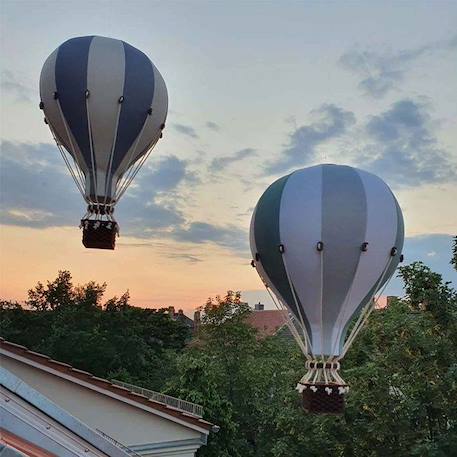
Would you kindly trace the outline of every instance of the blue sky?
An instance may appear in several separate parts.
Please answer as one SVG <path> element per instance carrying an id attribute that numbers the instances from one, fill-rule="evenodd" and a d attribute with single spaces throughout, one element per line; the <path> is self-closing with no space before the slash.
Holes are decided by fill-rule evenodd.
<path id="1" fill-rule="evenodd" d="M 106 280 L 117 294 L 128 288 L 139 304 L 155 305 L 164 302 L 190 308 L 211 295 L 232 288 L 250 291 L 245 295 L 253 300 L 260 297 L 261 283 L 248 266 L 247 234 L 251 211 L 267 184 L 293 169 L 321 162 L 347 163 L 378 174 L 392 187 L 404 211 L 407 232 L 406 261 L 422 260 L 451 280 L 456 276 L 449 266 L 449 237 L 457 232 L 457 4 L 453 2 L 216 2 L 2 1 L 2 131 L 2 197 L 1 201 L 2 243 L 12 248 L 2 267 L 2 294 L 21 298 L 32 281 L 49 279 L 61 268 L 71 269 L 77 280 Z M 38 108 L 38 77 L 45 58 L 62 42 L 71 37 L 91 34 L 106 35 L 124 40 L 148 53 L 164 77 L 169 91 L 170 108 L 165 135 L 117 209 L 122 231 L 118 250 L 111 256 L 104 254 L 87 266 L 87 258 L 96 259 L 81 248 L 77 224 L 85 208 L 65 170 Z M 32 247 L 26 254 L 37 267 L 20 282 L 16 280 L 15 248 L 28 236 L 43 246 L 55 241 L 65 257 L 54 256 L 41 263 L 43 253 Z M 401 293 L 400 282 L 393 280 L 389 293 Z M 116 265 L 129 265 L 121 278 L 115 271 Z M 144 265 L 144 276 L 135 273 L 135 265 Z M 161 275 L 149 265 L 160 265 Z M 76 244 L 66 245 L 73 236 Z"/>

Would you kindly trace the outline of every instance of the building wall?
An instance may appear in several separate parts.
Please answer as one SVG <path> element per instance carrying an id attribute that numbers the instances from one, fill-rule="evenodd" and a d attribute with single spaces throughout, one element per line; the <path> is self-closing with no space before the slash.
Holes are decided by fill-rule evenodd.
<path id="1" fill-rule="evenodd" d="M 127 446 L 176 441 L 202 443 L 202 434 L 185 426 L 143 410 L 84 387 L 8 357 L 2 357 L 2 366 L 16 375 L 33 388 L 40 392 L 52 401 L 89 426 L 94 429 L 99 429 L 114 439 Z M 172 453 L 177 457 L 189 457 L 194 455 L 194 451 L 188 452 L 183 449 L 184 453 Z M 154 453 L 142 455 L 160 455 L 160 449 L 155 448 Z M 194 445 L 195 450 L 200 446 Z"/>

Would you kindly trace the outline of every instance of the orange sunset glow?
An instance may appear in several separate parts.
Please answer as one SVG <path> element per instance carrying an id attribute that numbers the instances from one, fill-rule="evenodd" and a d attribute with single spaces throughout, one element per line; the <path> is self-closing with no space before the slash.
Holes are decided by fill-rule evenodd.
<path id="1" fill-rule="evenodd" d="M 203 304 L 209 296 L 220 294 L 231 288 L 250 289 L 257 287 L 258 280 L 248 261 L 239 258 L 220 248 L 208 246 L 184 246 L 176 259 L 170 258 L 170 243 L 160 242 L 138 246 L 138 240 L 123 236 L 118 239 L 118 249 L 112 252 L 108 251 L 86 250 L 81 244 L 79 228 L 53 228 L 41 230 L 3 226 L 1 231 L 2 257 L 9 260 L 4 262 L 1 272 L 1 297 L 21 301 L 25 299 L 27 290 L 39 281 L 45 282 L 54 278 L 59 270 L 69 269 L 75 283 L 85 283 L 95 278 L 100 282 L 106 282 L 108 286 L 105 299 L 115 295 L 119 296 L 128 289 L 131 296 L 131 302 L 138 306 L 151 307 L 166 307 L 170 305 L 181 308 L 188 312 Z M 181 261 L 181 254 L 192 256 L 192 252 L 203 258 L 197 261 Z M 25 269 L 25 263 L 31 267 Z M 231 275 L 226 275 L 229 268 Z"/>

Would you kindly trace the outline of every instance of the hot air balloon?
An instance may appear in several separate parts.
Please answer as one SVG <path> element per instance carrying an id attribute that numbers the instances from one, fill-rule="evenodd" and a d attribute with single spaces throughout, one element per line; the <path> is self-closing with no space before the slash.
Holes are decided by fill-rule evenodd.
<path id="1" fill-rule="evenodd" d="M 88 206 L 87 212 L 81 221 L 84 246 L 88 248 L 114 249 L 118 226 L 113 214 L 114 208 L 157 142 L 162 136 L 168 109 L 168 97 L 165 82 L 156 67 L 144 53 L 123 41 L 99 36 L 84 36 L 70 39 L 58 47 L 47 59 L 41 72 L 40 83 L 40 108 L 44 110 L 45 118 L 65 162 L 77 186 Z"/>
<path id="2" fill-rule="evenodd" d="M 258 201 L 252 217 L 250 232 L 250 244 L 253 257 L 252 263 L 278 307 L 284 311 L 290 330 L 306 358 L 307 371 L 296 387 L 303 395 L 303 406 L 308 411 L 316 413 L 341 413 L 344 408 L 344 396 L 349 389 L 339 373 L 340 362 L 373 309 L 375 294 L 384 287 L 402 259 L 404 232 L 402 212 L 391 190 L 381 179 L 371 173 L 347 166 L 325 164 L 298 170 L 272 183 Z"/>

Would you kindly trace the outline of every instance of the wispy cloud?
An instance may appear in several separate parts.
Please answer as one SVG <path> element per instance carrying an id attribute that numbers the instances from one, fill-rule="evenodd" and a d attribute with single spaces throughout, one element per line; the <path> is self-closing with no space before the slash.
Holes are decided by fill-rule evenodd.
<path id="1" fill-rule="evenodd" d="M 74 185 L 73 181 L 64 168 L 60 166 L 60 158 L 55 147 L 48 144 L 20 144 L 3 141 L 1 145 L 0 187 L 1 191 L 0 210 L 2 224 L 19 225 L 30 227 L 42 227 L 79 224 L 79 216 L 84 210 L 84 204 Z"/>
<path id="2" fill-rule="evenodd" d="M 160 240 L 172 240 L 183 243 L 205 244 L 209 243 L 237 252 L 247 249 L 247 233 L 234 225 L 220 226 L 198 221 L 190 222 L 177 203 L 182 199 L 178 189 L 182 183 L 193 184 L 200 182 L 194 173 L 188 170 L 188 162 L 172 156 L 157 159 L 138 175 L 134 185 L 119 202 L 116 211 L 116 216 L 120 224 L 122 234 L 145 240 L 142 244 Z M 79 218 L 84 213 L 85 205 L 66 169 L 62 166 L 55 146 L 48 144 L 30 144 L 14 143 L 3 141 L 1 145 L 0 191 L 0 216 L 3 224 L 38 228 L 79 225 Z M 166 253 L 168 257 L 194 263 L 202 261 L 198 255 L 178 249 L 172 251 L 168 248 Z"/>
<path id="3" fill-rule="evenodd" d="M 189 247 L 175 243 L 173 245 L 168 242 L 153 240 L 154 241 L 133 242 L 125 242 L 121 239 L 117 244 L 118 246 L 122 246 L 126 248 L 152 249 L 160 253 L 161 256 L 172 259 L 183 260 L 191 264 L 195 264 L 203 261 L 202 256 L 189 251 Z"/>
<path id="4" fill-rule="evenodd" d="M 249 157 L 255 156 L 257 153 L 255 149 L 249 148 L 245 148 L 234 153 L 234 154 L 213 159 L 209 167 L 210 171 L 217 171 L 225 169 L 228 166 Z"/>
<path id="5" fill-rule="evenodd" d="M 398 83 L 402 82 L 407 71 L 411 69 L 413 65 L 419 58 L 441 52 L 455 51 L 457 48 L 457 35 L 449 39 L 431 43 L 415 48 L 397 51 L 387 50 L 380 51 L 376 50 L 361 50 L 357 49 L 351 50 L 342 55 L 339 61 L 342 67 L 352 72 L 360 78 L 359 87 L 366 95 L 378 98 L 382 97 L 396 87 Z"/>
<path id="6" fill-rule="evenodd" d="M 220 126 L 216 123 L 212 121 L 208 121 L 206 124 L 206 126 L 207 128 L 216 132 L 219 132 L 220 130 Z"/>
<path id="7" fill-rule="evenodd" d="M 243 251 L 247 250 L 247 233 L 236 226 L 218 226 L 204 222 L 193 222 L 188 225 L 173 230 L 171 234 L 172 238 L 178 241 L 196 243 L 200 244 L 209 242 L 236 251 Z"/>
<path id="8" fill-rule="evenodd" d="M 199 137 L 198 136 L 194 128 L 190 126 L 181 124 L 173 124 L 174 129 L 181 133 L 192 138 L 196 139 Z"/>
<path id="9" fill-rule="evenodd" d="M 181 159 L 173 155 L 165 157 L 162 157 L 155 160 L 151 160 L 148 165 L 143 168 L 135 179 L 132 185 L 127 192 L 126 196 L 146 200 L 152 195 L 160 193 L 173 191 L 182 183 L 194 184 L 200 182 L 196 173 L 189 170 L 189 161 Z"/>
<path id="10" fill-rule="evenodd" d="M 13 143 L 4 141 L 1 145 L 1 154 L 0 185 L 2 195 L 0 205 L 2 223 L 38 228 L 57 226 L 70 226 L 79 224 L 79 217 L 84 213 L 85 204 L 78 192 L 69 174 L 61 164 L 61 159 L 54 145 Z M 185 163 L 173 156 L 158 161 L 156 170 L 147 170 L 143 175 L 139 175 L 135 187 L 121 200 L 116 212 L 120 220 L 123 233 L 146 236 L 151 230 L 165 229 L 184 223 L 184 217 L 173 205 L 160 202 L 158 198 L 161 192 L 173 191 L 189 175 L 185 168 Z"/>
<path id="11" fill-rule="evenodd" d="M 13 96 L 17 101 L 26 102 L 31 102 L 33 93 L 32 89 L 17 78 L 11 71 L 7 70 L 3 70 L 0 77 L 0 86 L 2 91 Z"/>
<path id="12" fill-rule="evenodd" d="M 183 260 L 189 263 L 193 264 L 202 262 L 204 260 L 196 256 L 184 253 L 169 253 L 165 255 L 167 256 L 167 257 L 172 259 Z"/>
<path id="13" fill-rule="evenodd" d="M 344 134 L 355 122 L 355 117 L 353 113 L 345 110 L 333 104 L 325 104 L 310 113 L 314 119 L 311 123 L 297 128 L 289 135 L 289 143 L 277 158 L 266 165 L 264 173 L 268 175 L 284 173 L 295 167 L 302 166 L 315 160 L 316 156 L 316 147 L 323 143 L 336 138 Z"/>
<path id="14" fill-rule="evenodd" d="M 394 103 L 386 110 L 368 118 L 366 122 L 356 125 L 356 119 L 353 113 L 332 105 L 326 105 L 312 112 L 321 116 L 316 121 L 294 129 L 289 136 L 290 142 L 276 159 L 267 164 L 266 174 L 283 174 L 295 168 L 318 162 L 318 147 L 324 143 L 329 144 L 338 140 L 343 147 L 331 158 L 337 163 L 349 163 L 382 176 L 394 187 L 415 187 L 426 184 L 449 182 L 457 178 L 457 161 L 438 141 L 436 129 L 437 123 L 430 114 L 430 106 L 422 100 L 403 99 Z"/>
<path id="15" fill-rule="evenodd" d="M 366 125 L 365 130 L 368 137 L 368 145 L 358 158 L 358 162 L 363 163 L 367 169 L 384 176 L 388 176 L 390 182 L 398 186 L 414 186 L 429 183 L 443 182 L 455 179 L 457 172 L 457 165 L 446 151 L 440 147 L 434 133 L 432 121 L 425 104 L 416 101 L 405 99 L 395 103 L 386 111 L 371 118 Z"/>

